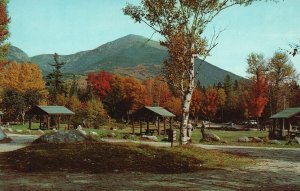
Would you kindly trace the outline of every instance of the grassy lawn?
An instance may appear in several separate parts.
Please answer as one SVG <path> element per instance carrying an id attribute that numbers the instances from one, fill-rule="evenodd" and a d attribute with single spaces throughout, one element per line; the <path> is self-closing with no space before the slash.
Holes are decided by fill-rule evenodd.
<path id="1" fill-rule="evenodd" d="M 1 154 L 5 163 L 5 167 L 11 170 L 15 170 L 23 172 L 54 172 L 58 171 L 77 172 L 103 173 L 108 172 L 124 172 L 133 171 L 159 173 L 181 173 L 192 172 L 210 168 L 240 168 L 250 164 L 255 164 L 254 160 L 241 156 L 206 150 L 190 146 L 170 148 L 157 148 L 144 145 L 125 143 L 120 144 L 101 142 L 85 142 L 87 143 L 65 144 L 33 144 L 25 148 L 10 152 Z"/>
<path id="2" fill-rule="evenodd" d="M 215 134 L 220 137 L 221 140 L 226 142 L 225 143 L 219 142 L 211 142 L 213 143 L 205 142 L 199 142 L 202 138 L 201 134 L 199 129 L 197 129 L 193 131 L 193 143 L 212 144 L 228 145 L 245 146 L 265 147 L 269 147 L 290 148 L 300 148 L 300 144 L 295 144 L 287 145 L 285 144 L 289 141 L 285 140 L 280 140 L 281 144 L 282 145 L 278 145 L 267 143 L 268 142 L 255 143 L 251 142 L 247 143 L 244 143 L 238 142 L 238 139 L 243 136 L 252 137 L 258 137 L 262 138 L 267 139 L 268 135 L 268 131 L 232 131 L 216 130 L 212 130 L 206 129 L 206 132 L 210 132 Z"/>
<path id="3" fill-rule="evenodd" d="M 267 147 L 293 147 L 300 148 L 299 144 L 286 145 L 287 141 L 279 141 L 283 144 L 277 145 L 265 143 L 241 143 L 237 141 L 240 137 L 244 136 L 251 137 L 258 137 L 262 138 L 264 137 L 268 137 L 268 131 L 234 131 L 214 130 L 206 129 L 206 132 L 210 132 L 216 134 L 226 143 L 218 142 L 209 143 L 207 142 L 201 144 L 212 144 L 235 145 L 248 146 Z M 110 123 L 112 124 L 102 126 L 100 129 L 86 128 L 82 129 L 88 133 L 95 132 L 99 135 L 93 137 L 97 139 L 104 138 L 112 137 L 110 135 L 114 132 L 116 139 L 125 139 L 123 138 L 134 140 L 140 140 L 139 132 L 140 132 L 139 126 L 136 125 L 135 132 L 137 136 L 129 136 L 132 132 L 132 127 L 129 123 L 129 125 L 117 123 Z M 37 135 L 41 134 L 39 131 L 35 130 L 28 131 L 28 124 L 23 125 L 11 125 L 13 133 L 26 134 L 37 134 Z M 200 131 L 200 129 L 194 129 L 192 137 L 193 143 L 199 143 L 202 138 Z M 156 132 L 154 135 L 157 136 L 158 140 L 161 141 L 166 140 L 167 135 L 160 135 L 158 136 Z M 37 123 L 33 123 L 32 128 L 38 128 L 39 124 Z M 177 133 L 177 142 L 179 137 L 179 129 L 176 129 Z M 44 130 L 45 133 L 54 132 L 51 130 Z M 150 129 L 155 129 L 154 125 L 150 124 Z M 63 130 L 64 124 L 62 124 L 60 130 L 64 131 Z M 144 124 L 143 131 L 145 131 L 146 127 Z M 161 131 L 164 129 L 161 127 Z M 19 131 L 22 130 L 22 132 Z"/>

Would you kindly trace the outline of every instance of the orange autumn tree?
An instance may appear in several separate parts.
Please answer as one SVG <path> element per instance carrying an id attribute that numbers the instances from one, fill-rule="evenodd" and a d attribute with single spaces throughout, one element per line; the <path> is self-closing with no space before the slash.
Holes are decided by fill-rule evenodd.
<path id="1" fill-rule="evenodd" d="M 7 63 L 6 61 L 7 53 L 9 46 L 9 45 L 6 41 L 9 35 L 8 28 L 8 24 L 10 21 L 7 11 L 7 1 L 5 0 L 1 0 L 0 3 L 0 73 L 3 68 L 3 66 Z"/>
<path id="2" fill-rule="evenodd" d="M 32 89 L 44 92 L 45 88 L 45 83 L 43 80 L 42 72 L 41 71 L 36 64 L 33 64 L 25 62 L 21 64 L 20 64 L 16 62 L 13 62 L 8 64 L 0 75 L 0 85 L 4 88 L 10 89 L 14 89 L 21 93 L 23 93 L 27 90 Z"/>
<path id="3" fill-rule="evenodd" d="M 153 102 L 158 106 L 165 107 L 165 103 L 172 97 L 172 94 L 167 83 L 163 81 L 162 77 L 158 76 L 160 77 L 155 78 L 153 89 Z"/>
<path id="4" fill-rule="evenodd" d="M 205 99 L 203 105 L 202 112 L 203 110 L 204 115 L 206 115 L 209 121 L 210 122 L 213 117 L 214 117 L 217 111 L 218 107 L 218 90 L 216 88 L 208 87 L 208 88 L 205 93 Z M 209 126 L 210 124 L 209 122 Z"/>
<path id="5" fill-rule="evenodd" d="M 38 104 L 47 96 L 47 92 L 45 89 L 45 83 L 43 80 L 41 72 L 36 64 L 25 63 L 19 64 L 16 62 L 12 62 L 5 66 L 3 70 L 0 74 L 0 85 L 4 90 L 4 94 L 2 104 L 6 112 L 6 116 L 10 119 L 20 119 L 24 124 L 25 118 L 25 112 L 32 106 Z"/>
<path id="6" fill-rule="evenodd" d="M 204 98 L 204 96 L 202 92 L 198 89 L 195 89 L 192 97 L 191 106 L 190 110 L 191 114 L 195 119 L 195 121 L 198 121 L 198 118 L 201 112 L 202 102 Z"/>
<path id="7" fill-rule="evenodd" d="M 247 63 L 248 61 L 248 67 L 247 71 L 251 76 L 251 83 L 245 93 L 245 108 L 247 112 L 248 117 L 257 119 L 262 116 L 261 115 L 268 101 L 267 94 L 268 79 L 266 73 L 266 63 L 263 57 L 263 55 L 259 54 L 255 54 L 253 53 L 248 56 Z"/>
<path id="8" fill-rule="evenodd" d="M 146 90 L 145 97 L 145 101 L 146 99 L 145 104 L 147 106 L 152 106 L 153 104 L 153 95 L 154 89 L 153 91 L 154 82 L 154 78 L 150 77 L 148 78 L 143 81 L 143 85 L 145 86 L 145 92 Z"/>
<path id="9" fill-rule="evenodd" d="M 182 110 L 181 106 L 182 102 L 181 104 L 181 99 L 173 96 L 171 97 L 164 103 L 164 107 L 171 112 L 177 116 L 175 117 L 181 117 Z"/>
<path id="10" fill-rule="evenodd" d="M 133 77 L 124 77 L 122 81 L 123 91 L 123 95 L 122 104 L 123 108 L 127 113 L 131 110 L 133 111 L 138 109 L 145 105 L 145 95 L 146 91 L 145 87 L 140 81 Z"/>

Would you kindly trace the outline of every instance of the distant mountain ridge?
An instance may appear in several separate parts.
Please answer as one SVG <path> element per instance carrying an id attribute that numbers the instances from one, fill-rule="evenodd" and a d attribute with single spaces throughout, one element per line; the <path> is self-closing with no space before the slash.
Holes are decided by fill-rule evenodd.
<path id="1" fill-rule="evenodd" d="M 60 60 L 66 63 L 62 69 L 63 73 L 85 74 L 92 72 L 96 72 L 101 70 L 105 70 L 113 73 L 117 73 L 125 75 L 131 75 L 142 79 L 148 76 L 154 76 L 159 75 L 162 64 L 168 53 L 166 48 L 161 46 L 158 42 L 136 35 L 128 35 L 119 39 L 109 42 L 91 50 L 83 51 L 69 55 L 61 55 Z M 199 68 L 200 72 L 198 78 L 201 84 L 206 86 L 215 84 L 219 82 L 223 82 L 226 75 L 230 76 L 232 80 L 240 80 L 244 78 L 222 69 L 207 62 L 204 62 Z M 52 69 L 49 63 L 53 63 L 53 55 L 49 54 L 43 54 L 28 58 L 32 63 L 37 63 L 42 71 L 46 73 L 52 70 Z M 14 52 L 10 51 L 8 58 L 13 58 Z M 18 57 L 18 59 L 22 58 L 27 59 L 25 55 Z M 196 67 L 199 66 L 200 61 L 196 61 Z M 21 55 L 19 48 L 18 53 Z"/>
<path id="2" fill-rule="evenodd" d="M 14 60 L 18 62 L 21 62 L 30 61 L 30 59 L 28 55 L 22 50 L 17 47 L 14 46 L 10 46 L 8 52 L 8 60 L 12 61 Z"/>

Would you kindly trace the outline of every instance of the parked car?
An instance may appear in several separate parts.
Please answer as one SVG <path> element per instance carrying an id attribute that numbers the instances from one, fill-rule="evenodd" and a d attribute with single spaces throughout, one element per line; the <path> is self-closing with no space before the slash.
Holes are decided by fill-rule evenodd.
<path id="1" fill-rule="evenodd" d="M 259 123 L 255 120 L 248 120 L 241 123 L 241 124 L 248 128 L 256 128 L 258 124 Z"/>

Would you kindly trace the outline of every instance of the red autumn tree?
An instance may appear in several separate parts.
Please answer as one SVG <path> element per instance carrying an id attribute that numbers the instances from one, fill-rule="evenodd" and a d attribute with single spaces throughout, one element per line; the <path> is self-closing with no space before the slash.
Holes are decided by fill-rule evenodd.
<path id="1" fill-rule="evenodd" d="M 197 120 L 199 115 L 201 111 L 202 103 L 203 98 L 204 100 L 204 96 L 203 94 L 200 90 L 196 89 L 195 89 L 193 94 L 192 97 L 191 105 L 190 110 L 191 115 L 195 118 L 196 122 Z"/>
<path id="2" fill-rule="evenodd" d="M 266 74 L 267 68 L 263 55 L 259 54 L 256 54 L 252 53 L 247 57 L 248 67 L 247 71 L 250 75 L 251 73 L 252 80 L 250 85 L 247 89 L 245 93 L 245 110 L 246 110 L 245 114 L 249 117 L 258 119 L 263 111 L 268 100 L 267 95 L 267 91 L 268 79 Z"/>
<path id="3" fill-rule="evenodd" d="M 9 34 L 8 29 L 8 24 L 10 21 L 9 16 L 8 18 L 7 7 L 7 2 L 2 0 L 1 2 L 0 0 L 0 71 L 1 71 L 4 65 L 7 64 L 6 57 L 9 45 L 6 43 L 6 39 L 7 39 Z"/>
<path id="4" fill-rule="evenodd" d="M 217 111 L 218 107 L 218 90 L 214 88 L 210 87 L 206 90 L 205 94 L 205 98 L 202 111 L 203 111 L 204 115 L 206 115 L 209 121 L 213 118 Z"/>
<path id="5" fill-rule="evenodd" d="M 268 100 L 267 95 L 267 79 L 266 75 L 264 75 L 262 71 L 259 71 L 256 76 L 253 77 L 252 80 L 251 84 L 248 91 L 246 93 L 246 108 L 248 112 L 248 116 L 252 118 L 257 118 L 261 117 L 261 113 L 262 113 L 265 107 Z"/>
<path id="6" fill-rule="evenodd" d="M 102 99 L 107 95 L 111 88 L 110 83 L 110 82 L 112 78 L 112 74 L 108 72 L 104 71 L 99 72 L 101 73 L 95 74 L 97 73 L 92 73 L 88 74 L 88 80 L 87 78 L 88 84 L 89 86 L 93 88 L 94 92 Z"/>

